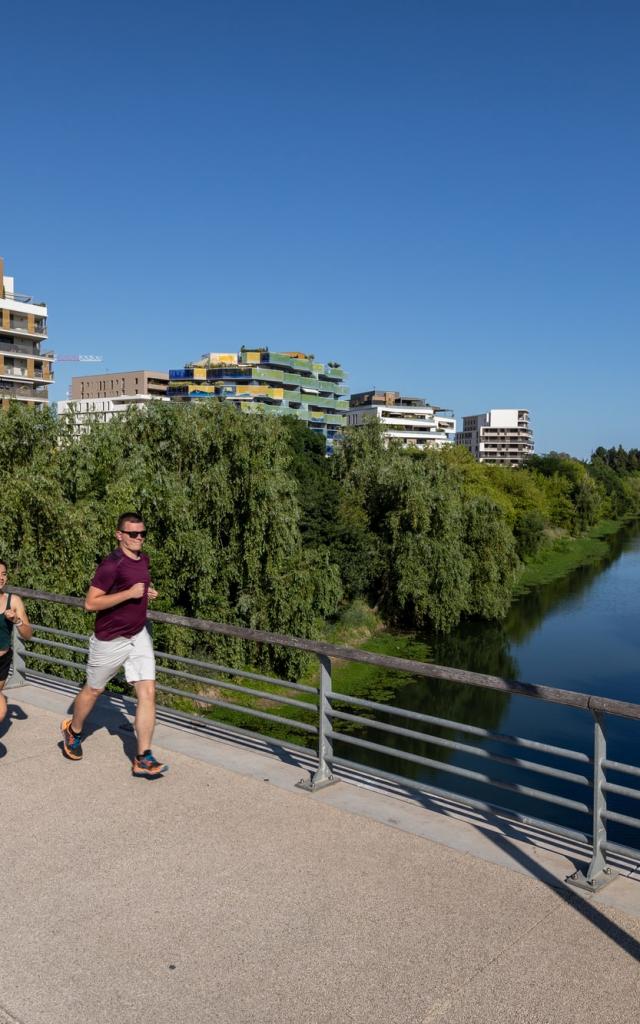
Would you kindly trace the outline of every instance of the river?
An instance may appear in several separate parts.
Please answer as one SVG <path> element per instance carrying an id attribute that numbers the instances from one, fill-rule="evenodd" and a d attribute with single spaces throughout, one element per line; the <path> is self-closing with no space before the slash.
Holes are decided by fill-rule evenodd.
<path id="1" fill-rule="evenodd" d="M 636 524 L 609 538 L 609 554 L 598 564 L 576 570 L 558 582 L 540 588 L 515 602 L 504 622 L 497 624 L 470 623 L 444 638 L 428 637 L 433 662 L 523 681 L 640 702 L 640 525 Z M 520 736 L 592 754 L 593 720 L 589 713 L 526 698 L 471 687 L 414 677 L 398 689 L 389 703 L 508 735 Z M 475 797 L 588 832 L 592 823 L 586 815 L 460 777 L 439 769 L 430 769 L 338 743 L 336 753 L 457 793 Z M 358 735 L 466 768 L 589 803 L 591 794 L 584 786 L 501 765 L 420 741 L 382 738 L 380 731 L 371 729 Z M 607 717 L 608 758 L 640 766 L 640 722 Z M 480 741 L 486 748 L 503 755 L 541 762 L 581 774 L 584 767 L 574 762 L 516 748 L 498 741 Z M 640 830 L 610 824 L 610 838 L 640 848 Z M 609 796 L 609 808 L 640 818 L 640 802 Z M 464 734 L 431 727 L 432 733 L 468 743 L 479 742 Z M 610 781 L 633 786 L 631 777 L 611 774 Z M 386 720 L 412 727 L 412 723 L 392 718 Z"/>

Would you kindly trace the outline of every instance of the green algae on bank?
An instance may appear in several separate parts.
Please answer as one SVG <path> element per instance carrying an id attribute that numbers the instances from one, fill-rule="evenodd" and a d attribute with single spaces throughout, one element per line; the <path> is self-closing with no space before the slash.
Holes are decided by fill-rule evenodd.
<path id="1" fill-rule="evenodd" d="M 606 538 L 616 533 L 628 524 L 628 520 L 603 520 L 579 537 L 562 536 L 552 542 L 527 561 L 514 586 L 514 599 L 529 593 L 534 588 L 551 583 L 567 575 L 579 567 L 596 563 L 607 556 L 609 548 Z"/>

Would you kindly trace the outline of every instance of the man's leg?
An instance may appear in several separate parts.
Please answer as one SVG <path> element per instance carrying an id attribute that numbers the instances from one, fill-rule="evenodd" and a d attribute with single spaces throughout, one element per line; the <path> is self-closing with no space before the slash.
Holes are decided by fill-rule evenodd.
<path id="1" fill-rule="evenodd" d="M 78 735 L 82 732 L 86 719 L 93 709 L 98 698 L 103 693 L 103 689 L 97 689 L 86 683 L 78 694 L 73 705 L 73 717 L 70 724 L 73 732 Z"/>
<path id="2" fill-rule="evenodd" d="M 1 681 L 0 684 L 0 722 L 3 721 L 7 713 L 7 702 L 3 692 L 5 681 Z"/>
<path id="3" fill-rule="evenodd" d="M 74 760 L 81 760 L 83 755 L 81 740 L 81 734 L 87 718 L 93 709 L 98 698 L 103 691 L 105 687 L 97 688 L 86 683 L 77 696 L 73 705 L 73 717 L 64 719 L 61 723 L 61 730 L 63 738 L 63 751 L 67 758 Z"/>
<path id="4" fill-rule="evenodd" d="M 81 760 L 83 755 L 81 741 L 81 734 L 86 721 L 97 701 L 110 679 L 116 674 L 126 657 L 126 645 L 117 641 L 99 641 L 93 634 L 89 643 L 89 655 L 87 663 L 87 681 L 76 697 L 72 710 L 72 717 L 63 720 L 61 726 L 64 753 L 70 760 Z"/>
<path id="5" fill-rule="evenodd" d="M 151 749 L 156 716 L 155 707 L 155 680 L 142 680 L 134 684 L 137 696 L 137 704 L 135 718 L 135 729 L 137 740 L 137 750 L 138 756 Z"/>
<path id="6" fill-rule="evenodd" d="M 135 728 L 137 739 L 137 753 L 132 765 L 133 776 L 148 777 L 164 774 L 168 769 L 168 765 L 158 761 L 151 752 L 151 746 L 155 724 L 156 711 L 155 706 L 155 680 L 142 680 L 135 683 L 137 698 L 137 705 L 135 719 Z"/>

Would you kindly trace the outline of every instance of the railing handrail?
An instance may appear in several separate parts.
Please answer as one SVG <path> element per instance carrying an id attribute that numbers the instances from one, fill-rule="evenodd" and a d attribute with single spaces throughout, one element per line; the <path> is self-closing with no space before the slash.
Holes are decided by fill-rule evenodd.
<path id="1" fill-rule="evenodd" d="M 363 663 L 430 678 L 435 678 L 509 693 L 599 713 L 611 714 L 626 718 L 640 720 L 640 704 L 580 692 L 504 679 L 500 677 L 444 666 L 365 651 L 350 647 L 211 621 L 161 612 L 149 611 L 148 616 L 150 621 L 233 637 L 253 642 L 269 643 L 300 650 L 320 656 Z M 46 601 L 83 609 L 85 599 L 11 586 L 11 592 L 24 598 Z"/>

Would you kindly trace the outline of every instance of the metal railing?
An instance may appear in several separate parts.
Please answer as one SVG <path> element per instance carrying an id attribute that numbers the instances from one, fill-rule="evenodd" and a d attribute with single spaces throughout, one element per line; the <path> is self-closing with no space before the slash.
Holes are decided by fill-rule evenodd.
<path id="1" fill-rule="evenodd" d="M 609 771 L 640 779 L 640 767 L 607 758 L 606 720 L 611 717 L 640 721 L 639 704 L 492 676 L 290 636 L 159 612 L 149 612 L 150 622 L 261 644 L 294 649 L 314 656 L 319 662 L 318 686 L 273 677 L 248 669 L 219 664 L 202 657 L 187 657 L 156 649 L 157 675 L 200 688 L 191 690 L 158 682 L 158 692 L 208 708 L 222 709 L 304 733 L 316 742 L 317 767 L 303 787 L 313 791 L 336 781 L 335 768 L 354 769 L 433 796 L 455 801 L 474 810 L 501 815 L 526 825 L 544 829 L 591 848 L 588 871 L 575 873 L 566 880 L 590 891 L 598 890 L 616 875 L 607 861 L 607 853 L 640 859 L 640 848 L 610 841 L 607 824 L 615 822 L 635 830 L 640 829 L 640 818 L 607 809 L 608 794 L 640 801 L 640 789 L 609 781 Z M 333 665 L 336 660 L 362 663 L 427 679 L 463 684 L 580 710 L 592 718 L 594 754 L 507 734 L 336 691 L 333 687 Z M 357 750 L 365 750 L 539 801 L 591 819 L 591 830 L 581 831 L 492 802 L 476 799 L 357 761 Z M 70 677 L 50 674 L 48 668 L 83 673 L 88 647 L 87 634 L 35 624 L 33 639 L 27 644 L 16 638 L 13 686 L 29 681 L 66 680 Z M 584 801 L 423 755 L 388 743 L 409 740 L 475 757 L 483 764 L 492 763 L 586 788 Z M 82 599 L 14 587 L 21 597 L 82 609 Z M 383 734 L 379 742 L 337 729 L 340 723 Z M 524 750 L 544 754 L 567 763 L 563 768 L 519 756 Z M 513 755 L 498 754 L 470 740 L 476 738 L 515 748 Z M 356 749 L 352 759 L 334 754 L 335 741 Z M 464 734 L 463 741 L 426 731 L 423 726 Z M 247 727 L 218 723 L 224 729 L 265 738 Z M 308 751 L 306 746 L 286 739 L 279 745 Z M 260 706 L 238 703 L 234 696 L 256 700 Z M 376 720 L 376 713 L 384 713 L 392 722 Z M 291 708 L 297 718 L 279 712 Z M 29 667 L 44 664 L 46 672 Z"/>
<path id="2" fill-rule="evenodd" d="M 30 330 L 26 322 L 16 321 L 12 319 L 8 326 L 0 327 L 5 333 L 19 334 L 41 339 L 47 337 L 48 333 L 46 325 L 35 326 Z"/>
<path id="3" fill-rule="evenodd" d="M 24 355 L 37 359 L 53 358 L 53 352 L 38 352 L 35 347 L 39 342 L 34 341 L 30 343 L 17 341 L 12 342 L 2 339 L 0 342 L 0 353 Z M 0 337 L 2 334 L 2 329 L 0 325 Z"/>

